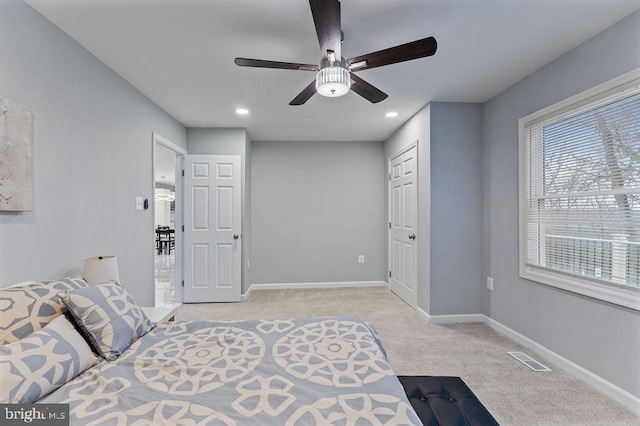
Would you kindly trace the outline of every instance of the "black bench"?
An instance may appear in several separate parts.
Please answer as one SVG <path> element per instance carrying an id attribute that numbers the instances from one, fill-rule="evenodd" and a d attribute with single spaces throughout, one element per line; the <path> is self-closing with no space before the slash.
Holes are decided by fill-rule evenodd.
<path id="1" fill-rule="evenodd" d="M 423 424 L 427 426 L 490 426 L 499 425 L 460 377 L 432 376 L 398 376 L 408 398 Z"/>

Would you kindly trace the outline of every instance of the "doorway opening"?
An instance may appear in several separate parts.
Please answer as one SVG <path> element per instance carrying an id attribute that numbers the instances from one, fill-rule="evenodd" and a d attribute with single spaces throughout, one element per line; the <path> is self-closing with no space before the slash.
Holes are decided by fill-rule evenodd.
<path id="1" fill-rule="evenodd" d="M 153 149 L 154 227 L 154 263 L 155 291 L 155 306 L 168 306 L 182 301 L 181 285 L 182 281 L 181 252 L 181 207 L 181 186 L 180 175 L 182 157 L 186 154 L 185 150 L 154 133 L 153 138 Z"/>

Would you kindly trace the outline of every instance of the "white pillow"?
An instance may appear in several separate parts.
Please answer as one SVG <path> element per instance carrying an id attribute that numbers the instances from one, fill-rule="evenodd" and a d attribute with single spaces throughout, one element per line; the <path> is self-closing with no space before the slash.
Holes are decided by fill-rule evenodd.
<path id="1" fill-rule="evenodd" d="M 65 316 L 59 316 L 43 328 L 18 341 L 0 347 L 0 403 L 31 403 L 50 393 L 98 362 L 90 347 Z"/>

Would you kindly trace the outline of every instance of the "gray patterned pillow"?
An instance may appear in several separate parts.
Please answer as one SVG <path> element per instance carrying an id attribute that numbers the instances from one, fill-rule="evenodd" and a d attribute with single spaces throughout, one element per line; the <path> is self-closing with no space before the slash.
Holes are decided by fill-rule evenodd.
<path id="1" fill-rule="evenodd" d="M 144 313 L 135 302 L 126 289 L 115 283 L 107 283 L 72 291 L 68 291 L 61 295 L 61 299 L 82 331 L 100 355 L 108 361 L 114 360 L 135 341 L 152 329 L 151 323 Z"/>
<path id="2" fill-rule="evenodd" d="M 61 280 L 28 284 L 18 287 L 5 288 L 0 290 L 0 346 L 17 341 L 42 328 L 66 311 L 65 307 L 58 297 L 60 291 L 77 289 L 89 286 L 80 276 Z"/>
<path id="3" fill-rule="evenodd" d="M 59 316 L 49 324 L 40 330 L 21 340 L 0 347 L 0 403 L 31 403 L 46 395 L 75 377 L 90 367 L 96 364 L 98 360 L 93 354 L 90 347 L 64 316 Z"/>

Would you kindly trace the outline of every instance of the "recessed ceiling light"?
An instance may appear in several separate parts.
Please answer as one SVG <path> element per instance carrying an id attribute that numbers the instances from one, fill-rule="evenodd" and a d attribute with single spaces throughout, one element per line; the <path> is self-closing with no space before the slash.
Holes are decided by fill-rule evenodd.
<path id="1" fill-rule="evenodd" d="M 245 115 L 249 114 L 249 111 L 246 109 L 242 108 L 238 108 L 237 110 L 236 108 L 236 113 L 241 115 Z"/>
<path id="2" fill-rule="evenodd" d="M 396 112 L 388 112 L 384 115 L 388 118 L 392 118 L 397 116 L 399 114 Z"/>

